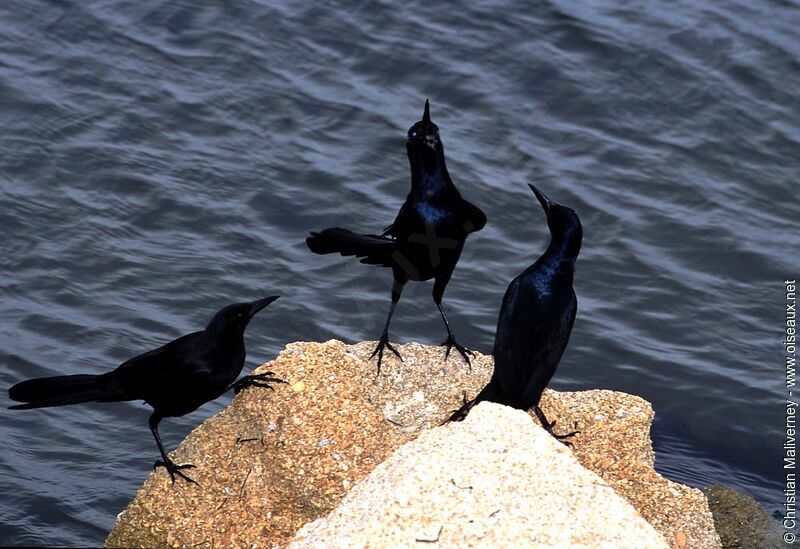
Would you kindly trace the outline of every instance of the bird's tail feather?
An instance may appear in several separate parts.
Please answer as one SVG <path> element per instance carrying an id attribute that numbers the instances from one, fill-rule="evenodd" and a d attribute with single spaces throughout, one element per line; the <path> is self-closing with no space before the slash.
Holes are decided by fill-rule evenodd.
<path id="1" fill-rule="evenodd" d="M 115 400 L 112 392 L 105 387 L 103 375 L 75 375 L 48 377 L 33 379 L 21 382 L 10 388 L 8 394 L 11 399 L 26 404 L 14 405 L 10 409 L 27 409 L 67 405 L 102 400 Z"/>
<path id="2" fill-rule="evenodd" d="M 362 263 L 386 266 L 392 266 L 392 255 L 396 249 L 395 241 L 388 237 L 376 235 L 361 235 L 346 229 L 338 228 L 330 228 L 318 233 L 313 231 L 306 241 L 307 245 L 312 252 L 319 254 L 339 253 L 344 256 L 356 256 L 361 258 Z"/>

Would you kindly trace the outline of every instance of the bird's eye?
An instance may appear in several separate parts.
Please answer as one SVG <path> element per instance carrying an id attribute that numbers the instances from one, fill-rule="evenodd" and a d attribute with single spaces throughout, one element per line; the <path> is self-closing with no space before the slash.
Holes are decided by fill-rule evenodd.
<path id="1" fill-rule="evenodd" d="M 412 132 L 411 135 L 412 138 L 416 138 L 417 134 L 416 130 L 415 132 Z"/>

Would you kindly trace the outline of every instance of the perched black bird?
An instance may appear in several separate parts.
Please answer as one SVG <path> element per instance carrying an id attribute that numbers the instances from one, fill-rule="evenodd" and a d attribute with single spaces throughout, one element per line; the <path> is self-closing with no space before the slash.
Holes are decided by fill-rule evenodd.
<path id="1" fill-rule="evenodd" d="M 360 256 L 362 263 L 392 268 L 394 280 L 391 296 L 392 302 L 383 332 L 372 356 L 378 355 L 377 367 L 379 372 L 385 346 L 403 360 L 389 341 L 389 325 L 404 286 L 408 280 L 422 281 L 434 278 L 433 299 L 439 309 L 449 335 L 442 345 L 447 345 L 446 358 L 454 346 L 469 364 L 469 350 L 457 342 L 441 303 L 443 294 L 458 260 L 468 235 L 483 228 L 487 217 L 478 207 L 463 199 L 451 179 L 446 167 L 443 145 L 439 135 L 438 126 L 431 121 L 429 103 L 426 99 L 423 117 L 408 130 L 406 147 L 411 169 L 411 189 L 394 222 L 380 235 L 360 235 L 343 228 L 330 228 L 318 233 L 312 232 L 306 241 L 310 250 L 318 254 L 339 253 L 344 256 Z"/>
<path id="2" fill-rule="evenodd" d="M 279 297 L 274 296 L 252 302 L 229 305 L 218 311 L 204 330 L 183 336 L 161 347 L 130 359 L 112 371 L 99 375 L 74 375 L 39 378 L 18 383 L 9 389 L 9 398 L 24 403 L 10 409 L 27 409 L 68 405 L 89 402 L 110 402 L 143 400 L 155 409 L 149 420 L 150 429 L 156 441 L 162 459 L 155 462 L 154 468 L 165 466 L 173 482 L 176 474 L 188 481 L 196 482 L 180 471 L 194 466 L 190 464 L 177 465 L 166 454 L 158 432 L 158 425 L 162 418 L 186 415 L 232 388 L 237 392 L 250 385 L 269 387 L 268 382 L 283 382 L 271 376 L 272 372 L 244 377 L 235 381 L 243 367 L 246 355 L 244 339 L 245 329 L 254 315 Z"/>
<path id="3" fill-rule="evenodd" d="M 505 294 L 499 315 L 493 352 L 494 358 L 494 371 L 489 383 L 473 400 L 466 403 L 448 419 L 454 422 L 463 419 L 474 405 L 482 401 L 491 401 L 524 410 L 533 409 L 546 430 L 561 440 L 575 434 L 555 435 L 552 430 L 555 422 L 549 423 L 539 406 L 541 396 L 556 370 L 569 339 L 577 309 L 577 301 L 573 287 L 574 266 L 582 243 L 582 225 L 576 213 L 571 209 L 553 202 L 542 192 L 530 185 L 546 214 L 551 237 L 547 250 L 535 263 L 526 269 L 511 282 Z"/>

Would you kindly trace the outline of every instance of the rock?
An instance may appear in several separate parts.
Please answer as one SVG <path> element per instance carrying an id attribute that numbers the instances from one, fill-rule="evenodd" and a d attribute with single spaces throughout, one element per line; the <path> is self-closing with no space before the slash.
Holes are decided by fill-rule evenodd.
<path id="1" fill-rule="evenodd" d="M 755 547 L 766 549 L 778 548 L 786 545 L 782 538 L 779 523 L 770 517 L 753 498 L 728 487 L 717 485 L 712 485 L 702 490 L 707 498 L 723 548 L 744 549 Z"/>
<path id="2" fill-rule="evenodd" d="M 195 463 L 192 475 L 200 486 L 177 481 L 173 486 L 163 468 L 151 474 L 116 523 L 106 542 L 110 546 L 215 545 L 252 545 L 264 547 L 285 545 L 303 524 L 326 515 L 337 506 L 349 489 L 367 476 L 396 449 L 442 421 L 461 404 L 463 391 L 470 397 L 486 384 L 492 371 L 492 357 L 477 354 L 470 372 L 457 354 L 444 361 L 444 348 L 410 344 L 399 346 L 404 362 L 387 353 L 379 377 L 369 357 L 375 342 L 365 342 L 350 346 L 334 340 L 324 343 L 296 343 L 288 345 L 278 358 L 255 371 L 273 370 L 290 384 L 276 386 L 276 391 L 250 387 L 237 396 L 226 410 L 200 424 L 171 456 L 178 462 Z M 556 431 L 571 430 L 574 425 L 582 432 L 573 438 L 575 457 L 621 495 L 673 546 L 682 541 L 690 548 L 720 547 L 704 495 L 700 491 L 666 480 L 655 472 L 649 431 L 653 416 L 651 405 L 639 397 L 611 391 L 558 392 L 547 390 L 540 405 L 551 420 L 557 419 Z"/>
<path id="3" fill-rule="evenodd" d="M 656 528 L 673 547 L 704 548 L 721 546 L 706 499 L 701 491 L 666 479 L 654 470 L 654 455 L 649 433 L 654 415 L 651 405 L 639 397 L 623 393 L 601 390 L 574 392 L 557 392 L 547 390 L 540 404 L 547 415 L 558 419 L 557 431 L 576 424 L 581 433 L 573 438 L 575 455 L 583 466 L 596 473 L 633 505 L 648 522 Z M 605 419 L 596 420 L 599 415 Z"/>
<path id="4" fill-rule="evenodd" d="M 443 547 L 600 547 L 669 548 L 659 533 L 624 499 L 595 474 L 582 467 L 569 450 L 542 429 L 524 412 L 492 403 L 481 403 L 473 409 L 463 423 L 455 423 L 425 431 L 417 439 L 405 444 L 350 491 L 332 513 L 303 527 L 288 547 L 292 549 L 367 547 L 415 547 L 421 542 L 434 542 Z"/>

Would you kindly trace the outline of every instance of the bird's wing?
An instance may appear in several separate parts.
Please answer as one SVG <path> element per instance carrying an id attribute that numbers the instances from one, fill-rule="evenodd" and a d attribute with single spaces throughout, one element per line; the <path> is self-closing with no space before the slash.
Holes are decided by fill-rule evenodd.
<path id="1" fill-rule="evenodd" d="M 408 225 L 407 219 L 409 214 L 408 202 L 406 200 L 401 207 L 393 223 L 385 229 L 381 236 L 385 236 L 396 237 L 404 235 L 407 231 L 406 228 Z"/>
<path id="2" fill-rule="evenodd" d="M 523 281 L 522 277 L 518 277 L 510 285 L 504 297 L 499 316 L 494 349 L 495 365 L 494 377 L 505 395 L 517 395 L 522 398 L 542 391 L 555 371 L 554 367 L 563 352 L 575 317 L 576 308 L 574 299 L 564 307 L 553 306 L 551 302 L 542 300 L 534 286 Z"/>
<path id="3" fill-rule="evenodd" d="M 576 316 L 577 310 L 577 298 L 573 292 L 569 307 L 565 315 L 568 319 L 564 326 L 565 333 L 565 337 L 562 338 L 562 346 L 559 352 L 559 356 L 563 355 L 563 353 L 568 343 L 569 336 L 572 330 Z"/>
<path id="4" fill-rule="evenodd" d="M 521 277 L 517 277 L 509 285 L 503 298 L 498 318 L 493 353 L 495 361 L 494 375 L 504 388 L 513 379 L 515 365 L 527 358 L 526 348 L 519 343 L 528 339 L 530 330 L 529 322 L 522 303 L 528 299 Z"/>
<path id="5" fill-rule="evenodd" d="M 207 380 L 211 374 L 202 332 L 194 332 L 172 341 L 163 346 L 130 359 L 108 374 L 108 383 L 118 391 L 136 395 L 131 398 L 140 398 L 152 392 L 153 388 L 166 386 L 176 383 L 184 384 L 194 379 Z"/>
<path id="6" fill-rule="evenodd" d="M 485 213 L 479 208 L 473 204 L 463 199 L 462 204 L 462 214 L 465 220 L 465 232 L 470 233 L 480 231 L 485 225 L 487 221 Z"/>

